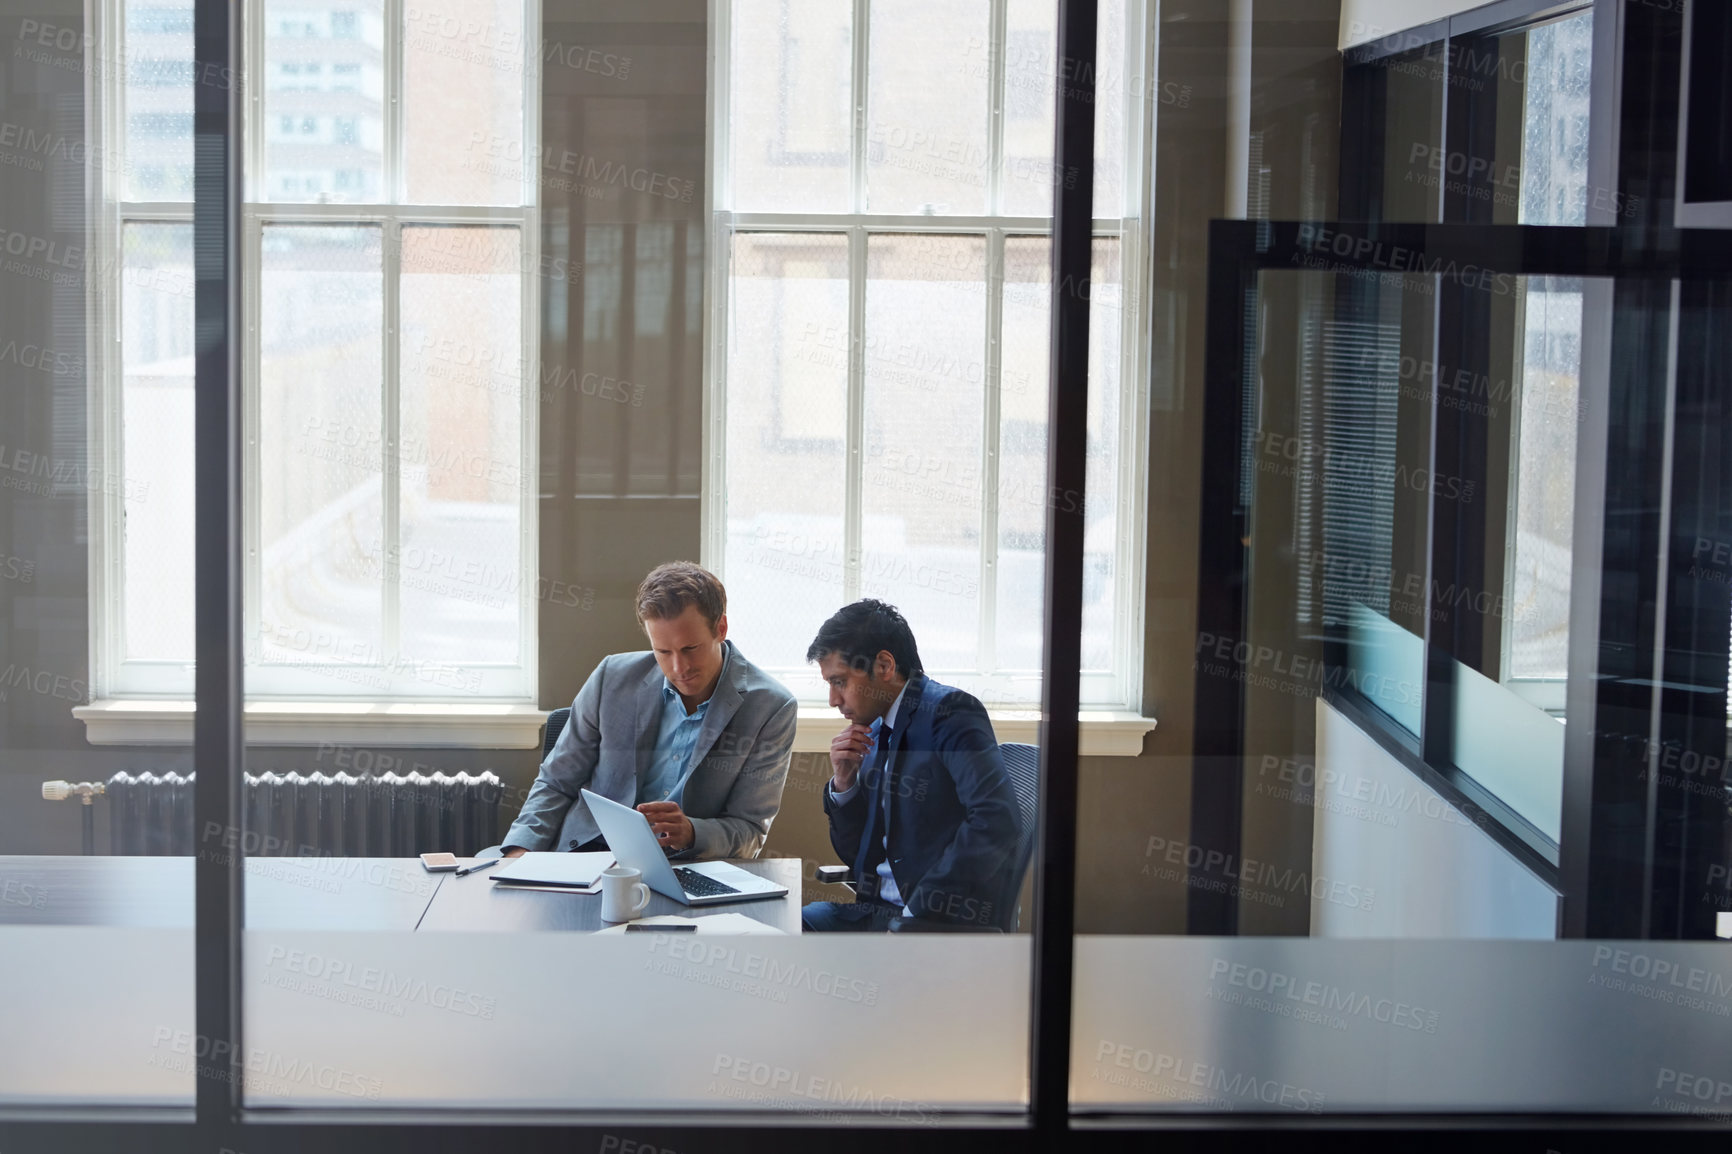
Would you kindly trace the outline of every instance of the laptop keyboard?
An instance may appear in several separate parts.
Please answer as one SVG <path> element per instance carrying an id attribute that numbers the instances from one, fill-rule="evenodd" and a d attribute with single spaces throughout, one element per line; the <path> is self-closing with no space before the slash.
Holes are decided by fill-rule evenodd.
<path id="1" fill-rule="evenodd" d="M 687 894 L 694 897 L 705 897 L 739 893 L 738 889 L 722 883 L 707 875 L 688 868 L 676 867 L 674 871 L 676 879 Z"/>

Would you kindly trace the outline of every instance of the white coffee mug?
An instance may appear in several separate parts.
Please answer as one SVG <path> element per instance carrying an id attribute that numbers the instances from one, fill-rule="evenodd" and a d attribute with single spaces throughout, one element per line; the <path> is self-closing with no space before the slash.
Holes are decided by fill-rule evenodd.
<path id="1" fill-rule="evenodd" d="M 633 920 L 643 913 L 650 901 L 650 890 L 641 881 L 641 870 L 617 865 L 601 873 L 601 920 L 615 923 Z"/>

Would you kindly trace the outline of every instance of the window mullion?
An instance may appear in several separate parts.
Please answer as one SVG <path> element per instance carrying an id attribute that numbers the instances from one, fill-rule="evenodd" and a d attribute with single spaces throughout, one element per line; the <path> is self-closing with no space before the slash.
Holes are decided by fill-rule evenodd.
<path id="1" fill-rule="evenodd" d="M 862 519 L 865 457 L 863 449 L 865 420 L 864 344 L 866 276 L 868 233 L 863 227 L 849 228 L 849 351 L 846 442 L 846 475 L 844 521 L 844 603 L 850 603 L 860 598 L 861 582 Z"/>
<path id="2" fill-rule="evenodd" d="M 985 392 L 983 410 L 979 606 L 979 630 L 976 662 L 979 673 L 991 675 L 997 671 L 996 646 L 996 563 L 998 555 L 999 435 L 1001 424 L 1001 397 L 1002 297 L 1004 285 L 1004 233 L 994 228 L 987 233 L 985 356 Z"/>
<path id="3" fill-rule="evenodd" d="M 382 335 L 382 474 L 382 648 L 387 666 L 396 666 L 400 636 L 399 599 L 401 448 L 400 343 L 399 339 L 402 224 L 393 213 L 382 221 L 382 255 L 384 331 Z"/>

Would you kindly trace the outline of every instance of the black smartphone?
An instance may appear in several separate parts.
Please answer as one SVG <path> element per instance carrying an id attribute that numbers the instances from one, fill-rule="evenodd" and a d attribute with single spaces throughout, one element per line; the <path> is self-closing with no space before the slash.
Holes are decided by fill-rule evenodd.
<path id="1" fill-rule="evenodd" d="M 651 933 L 673 933 L 696 932 L 697 926 L 692 923 L 647 925 L 635 923 L 626 923 L 625 932 L 630 933 L 636 932 Z"/>

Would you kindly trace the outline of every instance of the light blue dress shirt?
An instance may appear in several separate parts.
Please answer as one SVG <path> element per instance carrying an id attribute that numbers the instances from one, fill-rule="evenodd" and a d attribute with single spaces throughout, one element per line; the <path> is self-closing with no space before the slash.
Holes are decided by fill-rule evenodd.
<path id="1" fill-rule="evenodd" d="M 688 765 L 710 703 L 708 699 L 688 713 L 679 693 L 664 676 L 662 689 L 663 707 L 654 750 L 646 770 L 638 784 L 638 803 L 669 801 L 682 804 L 684 788 L 692 767 Z M 724 663 L 716 685 L 726 676 L 731 655 L 724 656 Z"/>
<path id="2" fill-rule="evenodd" d="M 913 916 L 913 912 L 904 905 L 890 865 L 888 849 L 888 807 L 886 803 L 883 842 L 885 856 L 878 866 L 876 871 L 880 879 L 879 898 L 890 905 L 902 905 L 904 916 Z M 907 685 L 905 684 L 881 722 L 880 735 L 886 729 L 893 729 Z M 831 786 L 826 786 L 833 801 L 840 804 L 849 801 L 862 786 L 858 776 L 854 785 L 842 794 L 837 794 Z M 894 759 L 893 755 L 887 757 L 884 769 L 886 782 Z M 875 748 L 869 757 L 877 754 Z"/>

